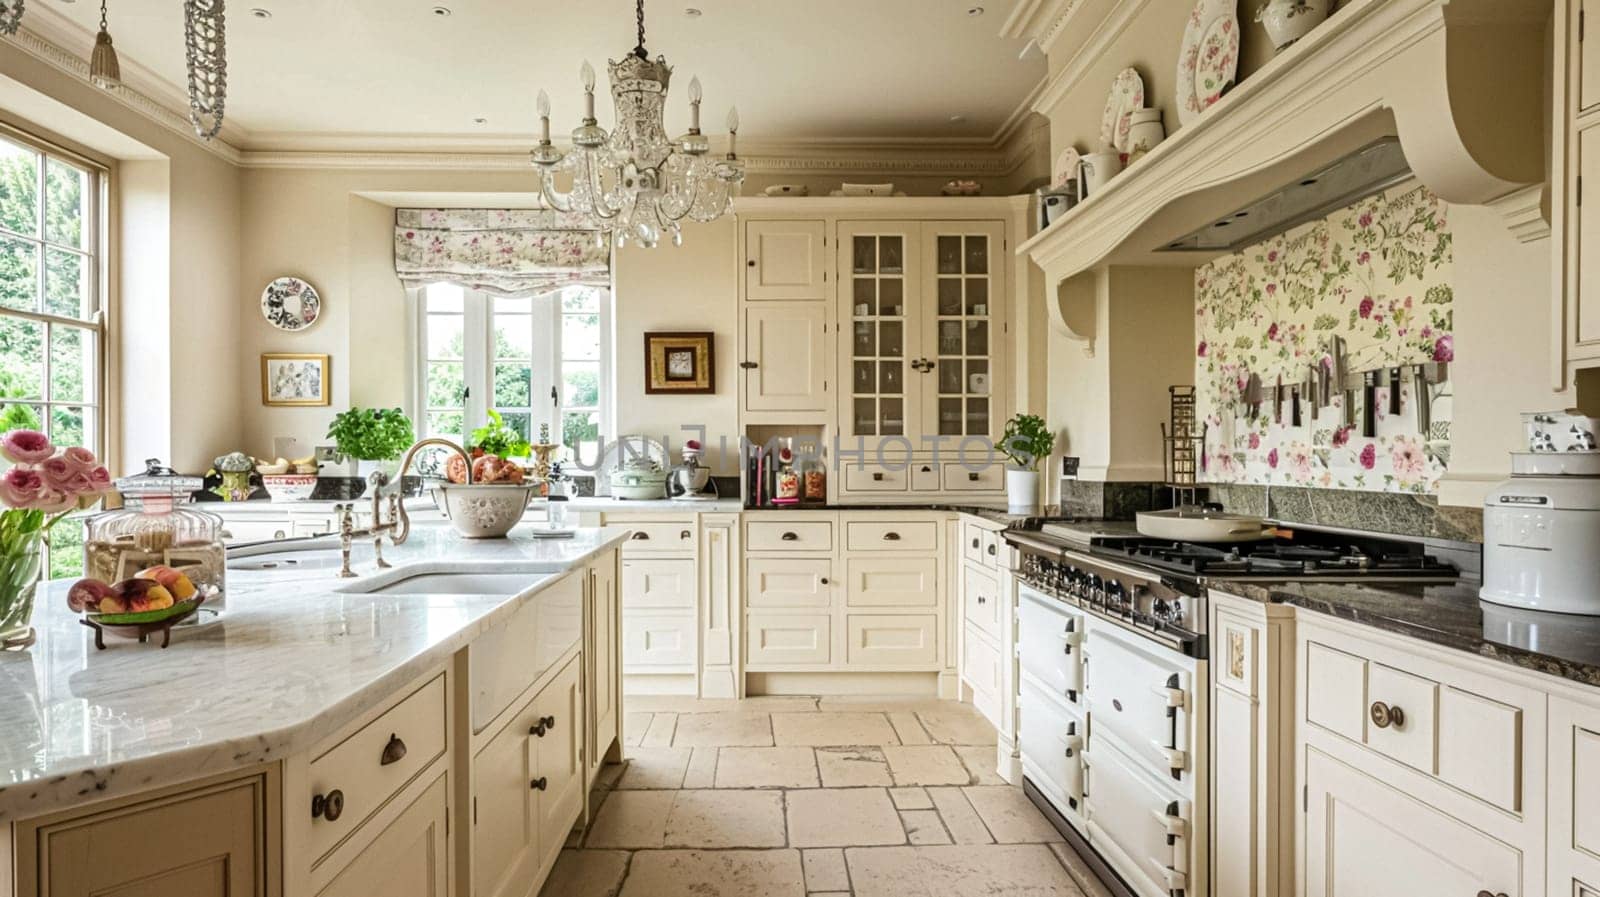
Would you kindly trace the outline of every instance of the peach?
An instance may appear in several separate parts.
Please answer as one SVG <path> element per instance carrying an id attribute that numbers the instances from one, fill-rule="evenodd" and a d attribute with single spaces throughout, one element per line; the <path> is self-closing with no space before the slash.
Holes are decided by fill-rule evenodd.
<path id="1" fill-rule="evenodd" d="M 67 603 L 72 611 L 80 613 L 98 608 L 102 600 L 115 594 L 111 587 L 102 581 L 90 577 L 74 583 L 67 594 Z"/>
<path id="2" fill-rule="evenodd" d="M 105 614 L 119 614 L 128 612 L 128 605 L 121 597 L 109 595 L 101 599 L 98 605 L 98 612 Z"/>
<path id="3" fill-rule="evenodd" d="M 186 600 L 195 594 L 196 588 L 186 574 L 179 570 L 165 565 L 156 565 L 140 571 L 135 578 L 153 580 L 170 592 L 175 600 Z"/>

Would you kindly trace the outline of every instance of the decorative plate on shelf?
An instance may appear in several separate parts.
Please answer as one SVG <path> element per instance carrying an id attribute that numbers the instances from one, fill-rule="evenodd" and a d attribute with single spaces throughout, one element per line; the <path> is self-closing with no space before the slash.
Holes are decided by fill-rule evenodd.
<path id="1" fill-rule="evenodd" d="M 1180 122 L 1186 125 L 1196 120 L 1235 81 L 1239 54 L 1239 26 L 1233 0 L 1197 0 L 1186 25 L 1177 67 L 1177 103 Z"/>
<path id="2" fill-rule="evenodd" d="M 1102 143 L 1113 146 L 1122 154 L 1128 151 L 1128 138 L 1132 112 L 1144 107 L 1145 91 L 1142 79 L 1135 69 L 1129 67 L 1121 71 L 1113 82 L 1102 117 L 1100 137 Z"/>
<path id="3" fill-rule="evenodd" d="M 321 299 L 315 288 L 298 277 L 284 276 L 271 281 L 263 291 L 260 306 L 264 318 L 275 327 L 288 332 L 297 332 L 308 328 L 318 320 L 321 310 Z"/>
<path id="4" fill-rule="evenodd" d="M 1067 183 L 1077 181 L 1079 164 L 1081 158 L 1079 152 L 1073 147 L 1067 147 L 1057 157 L 1053 170 L 1052 187 L 1057 188 L 1063 188 Z"/>

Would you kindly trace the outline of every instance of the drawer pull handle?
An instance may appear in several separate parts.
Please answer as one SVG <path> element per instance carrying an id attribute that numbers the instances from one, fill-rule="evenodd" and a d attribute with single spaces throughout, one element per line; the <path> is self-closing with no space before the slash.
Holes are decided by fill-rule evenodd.
<path id="1" fill-rule="evenodd" d="M 530 728 L 530 734 L 542 738 L 547 734 L 547 731 L 554 728 L 556 722 L 554 716 L 547 716 L 539 719 L 534 726 Z"/>
<path id="2" fill-rule="evenodd" d="M 978 482 L 980 478 L 980 474 L 976 472 L 969 472 L 968 475 L 969 482 Z"/>
<path id="3" fill-rule="evenodd" d="M 631 540 L 649 540 L 650 536 L 647 532 L 637 531 L 631 535 Z"/>
<path id="4" fill-rule="evenodd" d="M 759 365 L 757 362 L 747 361 L 740 362 L 740 367 L 747 370 L 757 369 Z"/>
<path id="5" fill-rule="evenodd" d="M 819 583 L 825 586 L 829 584 L 830 582 L 829 578 L 825 577 L 819 578 Z"/>
<path id="6" fill-rule="evenodd" d="M 890 531 L 884 534 L 882 538 L 886 541 L 900 541 L 901 537 L 898 532 Z"/>
<path id="7" fill-rule="evenodd" d="M 546 777 L 542 776 L 531 781 L 530 786 L 533 790 L 542 791 L 546 790 L 548 782 Z"/>
<path id="8" fill-rule="evenodd" d="M 873 481 L 880 482 L 884 480 L 884 474 L 881 472 L 873 472 L 872 477 Z"/>
<path id="9" fill-rule="evenodd" d="M 407 748 L 404 742 L 397 735 L 392 733 L 382 752 L 380 760 L 380 766 L 386 766 L 398 762 L 406 756 Z"/>
<path id="10" fill-rule="evenodd" d="M 977 538 L 973 538 L 971 542 L 972 549 L 978 549 L 980 545 L 980 540 Z"/>
<path id="11" fill-rule="evenodd" d="M 987 600 L 986 597 L 979 595 L 977 598 L 977 604 L 981 605 L 985 604 Z"/>
<path id="12" fill-rule="evenodd" d="M 997 551 L 995 544 L 990 544 L 987 548 L 987 554 L 990 556 L 995 556 Z"/>
<path id="13" fill-rule="evenodd" d="M 780 537 L 782 541 L 791 542 L 799 540 L 799 536 L 794 531 L 785 531 Z"/>
<path id="14" fill-rule="evenodd" d="M 1372 721 L 1378 728 L 1388 728 L 1391 724 L 1397 729 L 1403 727 L 1405 723 L 1405 713 L 1399 706 L 1390 706 L 1381 701 L 1371 704 L 1370 713 Z"/>
<path id="15" fill-rule="evenodd" d="M 329 822 L 334 822 L 341 816 L 344 806 L 344 796 L 341 790 L 333 789 L 325 795 L 319 794 L 312 796 L 312 818 L 322 818 Z"/>
<path id="16" fill-rule="evenodd" d="M 692 534 L 690 530 L 686 529 L 680 531 L 680 540 L 687 540 L 691 538 Z"/>
<path id="17" fill-rule="evenodd" d="M 1507 897 L 1506 892 L 1492 893 L 1487 890 L 1480 890 L 1475 897 Z M 1592 893 L 1585 889 L 1581 892 L 1584 894 Z"/>

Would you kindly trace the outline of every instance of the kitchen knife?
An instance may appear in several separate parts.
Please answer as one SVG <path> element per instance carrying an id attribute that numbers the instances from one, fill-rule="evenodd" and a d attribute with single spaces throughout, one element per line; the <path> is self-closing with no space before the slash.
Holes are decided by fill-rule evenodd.
<path id="1" fill-rule="evenodd" d="M 1244 401 L 1247 407 L 1247 416 L 1252 419 L 1256 418 L 1259 414 L 1260 406 L 1262 402 L 1262 386 L 1259 376 L 1252 372 L 1247 380 L 1244 392 Z"/>
<path id="2" fill-rule="evenodd" d="M 1284 390 L 1282 374 L 1278 373 L 1274 394 L 1274 422 L 1281 425 L 1283 421 L 1283 402 Z"/>
<path id="3" fill-rule="evenodd" d="M 1402 383 L 1403 369 L 1397 366 L 1390 369 L 1388 378 L 1389 384 L 1388 407 L 1389 415 L 1398 416 L 1402 410 Z"/>
<path id="4" fill-rule="evenodd" d="M 1376 436 L 1376 391 L 1380 374 L 1378 370 L 1364 372 L 1362 420 L 1362 435 L 1367 438 L 1372 438 Z"/>
<path id="5" fill-rule="evenodd" d="M 1291 425 L 1298 428 L 1302 425 L 1301 402 L 1301 391 L 1300 386 L 1296 385 L 1290 388 L 1291 406 Z"/>

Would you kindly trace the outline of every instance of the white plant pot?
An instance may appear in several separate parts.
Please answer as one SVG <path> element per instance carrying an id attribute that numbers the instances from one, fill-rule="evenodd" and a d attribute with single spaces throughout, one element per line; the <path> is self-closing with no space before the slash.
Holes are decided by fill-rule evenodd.
<path id="1" fill-rule="evenodd" d="M 392 480 L 398 469 L 399 462 L 397 458 L 389 460 L 359 460 L 355 462 L 356 468 L 355 475 L 365 480 L 374 472 L 381 471 L 389 475 Z"/>
<path id="2" fill-rule="evenodd" d="M 1007 468 L 1006 477 L 1008 504 L 1008 511 L 1015 513 L 1036 513 L 1041 508 L 1038 497 L 1040 476 L 1037 471 Z"/>

